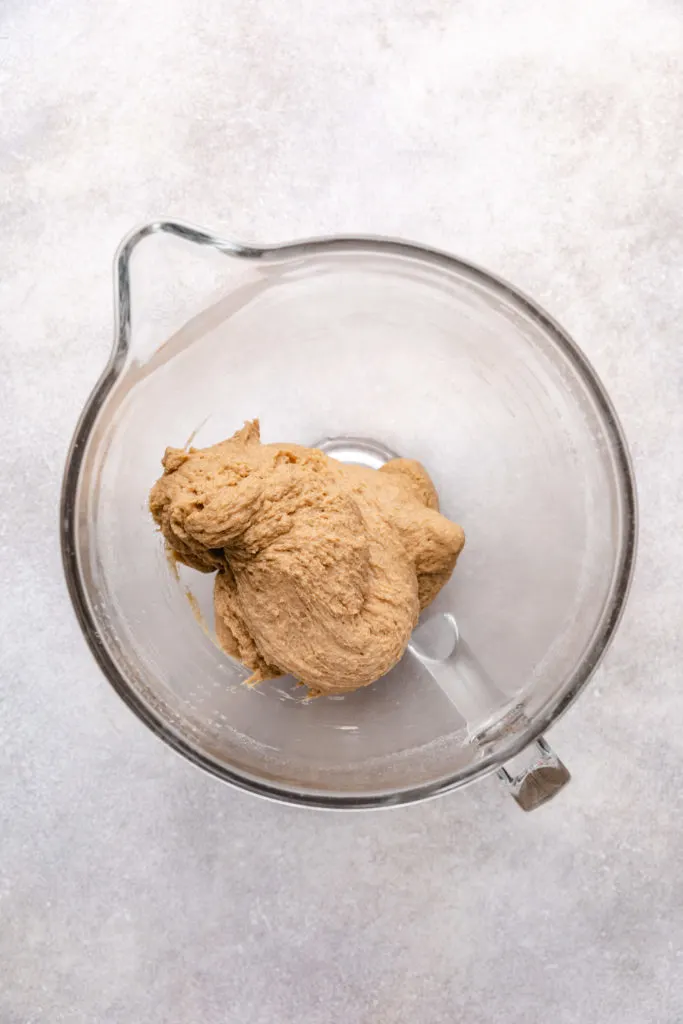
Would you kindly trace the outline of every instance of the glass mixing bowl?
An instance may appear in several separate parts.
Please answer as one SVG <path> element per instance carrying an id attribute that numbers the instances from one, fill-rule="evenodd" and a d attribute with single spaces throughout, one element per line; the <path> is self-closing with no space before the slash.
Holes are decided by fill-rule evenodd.
<path id="1" fill-rule="evenodd" d="M 377 238 L 328 238 L 270 247 L 241 245 L 179 223 L 155 222 L 126 238 L 116 257 L 116 338 L 110 361 L 82 414 L 66 465 L 62 509 L 63 556 L 70 593 L 86 638 L 110 682 L 141 719 L 176 750 L 220 778 L 261 794 L 317 806 L 354 807 L 400 803 L 441 793 L 496 770 L 528 809 L 555 793 L 569 775 L 540 735 L 580 693 L 607 647 L 624 607 L 634 560 L 636 521 L 634 481 L 621 428 L 605 391 L 577 346 L 550 317 L 509 285 L 453 256 L 407 243 Z M 175 575 L 146 505 L 166 445 L 201 447 L 221 440 L 258 415 L 264 440 L 322 446 L 337 458 L 378 466 L 394 453 L 422 461 L 434 479 L 445 514 L 463 525 L 468 540 L 452 579 L 427 613 L 401 663 L 385 677 L 355 694 L 309 700 L 294 680 L 283 678 L 250 690 L 242 684 L 248 673 L 213 642 L 210 578 L 184 568 Z"/>

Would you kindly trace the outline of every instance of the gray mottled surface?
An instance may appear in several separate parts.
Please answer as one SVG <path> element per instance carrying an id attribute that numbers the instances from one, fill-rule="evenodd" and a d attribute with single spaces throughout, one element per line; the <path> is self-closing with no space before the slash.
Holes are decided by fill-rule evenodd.
<path id="1" fill-rule="evenodd" d="M 0 169 L 1 611 L 0 768 L 0 1023 L 5 1024 L 224 1024 L 453 1024 L 620 1023 L 683 1022 L 683 740 L 681 499 L 683 495 L 683 9 L 677 0 L 334 0 L 147 0 L 94 4 L 81 0 L 4 0 L 0 13 L 2 100 Z M 334 815 L 275 806 L 225 788 L 183 763 L 138 724 L 101 679 L 77 629 L 62 582 L 56 525 L 60 470 L 73 424 L 109 350 L 111 331 L 111 257 L 127 228 L 159 212 L 264 241 L 314 233 L 366 231 L 402 235 L 456 251 L 510 278 L 542 301 L 574 333 L 608 383 L 632 443 L 642 505 L 641 553 L 632 600 L 620 634 L 592 687 L 552 734 L 575 775 L 574 783 L 553 805 L 526 817 L 490 781 L 430 804 L 384 814 Z"/>

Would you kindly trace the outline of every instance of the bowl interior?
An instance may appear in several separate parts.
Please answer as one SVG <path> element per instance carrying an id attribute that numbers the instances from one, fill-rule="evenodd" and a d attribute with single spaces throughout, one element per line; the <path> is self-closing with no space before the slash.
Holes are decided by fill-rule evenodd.
<path id="1" fill-rule="evenodd" d="M 389 675 L 356 694 L 307 701 L 293 680 L 272 681 L 252 691 L 241 684 L 248 673 L 219 650 L 212 639 L 211 579 L 183 568 L 174 576 L 146 506 L 166 445 L 213 444 L 258 415 L 264 440 L 314 444 L 327 437 L 364 437 L 424 463 L 436 483 L 443 512 L 463 525 L 468 539 L 454 576 L 430 614 L 452 613 L 474 656 L 501 691 L 501 706 L 510 699 L 524 704 L 527 735 L 548 722 L 586 680 L 606 641 L 625 588 L 633 509 L 628 466 L 617 424 L 590 369 L 557 327 L 515 292 L 465 264 L 407 247 L 361 241 L 356 245 L 309 245 L 252 262 L 221 256 L 239 271 L 217 300 L 160 346 L 135 346 L 153 312 L 138 305 L 130 351 L 88 434 L 75 496 L 74 559 L 84 603 L 119 689 L 158 731 L 218 774 L 304 800 L 390 801 L 462 781 L 502 760 L 521 737 L 504 735 L 485 749 L 472 742 L 459 710 L 410 651 Z"/>

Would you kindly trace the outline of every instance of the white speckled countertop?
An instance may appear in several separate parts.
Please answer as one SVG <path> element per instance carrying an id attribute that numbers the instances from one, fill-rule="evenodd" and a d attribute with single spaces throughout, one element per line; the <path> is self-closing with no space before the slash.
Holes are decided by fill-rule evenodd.
<path id="1" fill-rule="evenodd" d="M 0 394 L 2 505 L 0 631 L 0 1024 L 477 1024 L 679 1024 L 683 1019 L 683 743 L 681 500 L 683 496 L 683 7 L 674 0 L 334 0 L 109 0 L 4 0 L 0 14 L 1 125 L 0 130 Z M 575 779 L 554 804 L 524 816 L 491 780 L 431 803 L 386 813 L 328 814 L 273 805 L 225 787 L 187 765 L 144 729 L 106 685 L 81 638 L 62 580 L 57 533 L 57 507 L 63 458 L 80 409 L 107 356 L 111 339 L 111 259 L 122 233 L 159 213 L 180 217 L 246 238 L 268 241 L 318 233 L 371 232 L 399 235 L 451 250 L 502 274 L 539 299 L 574 334 L 608 384 L 631 442 L 639 484 L 642 516 L 639 567 L 623 627 L 595 681 L 551 735 Z"/>

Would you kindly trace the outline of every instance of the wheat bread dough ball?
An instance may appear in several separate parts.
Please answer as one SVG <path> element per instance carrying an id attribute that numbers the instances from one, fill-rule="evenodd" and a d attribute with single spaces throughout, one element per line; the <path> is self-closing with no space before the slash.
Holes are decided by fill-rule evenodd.
<path id="1" fill-rule="evenodd" d="M 387 673 L 401 659 L 419 615 L 449 579 L 465 540 L 461 527 L 439 514 L 437 493 L 424 467 L 409 459 L 394 459 L 378 470 L 342 464 L 319 450 L 291 444 L 262 444 L 257 419 L 223 442 L 200 450 L 167 449 L 162 462 L 165 471 L 150 492 L 150 509 L 176 559 L 203 572 L 217 571 L 214 594 L 216 634 L 223 649 L 252 670 L 250 684 L 291 673 L 314 694 L 340 694 L 365 686 Z"/>

